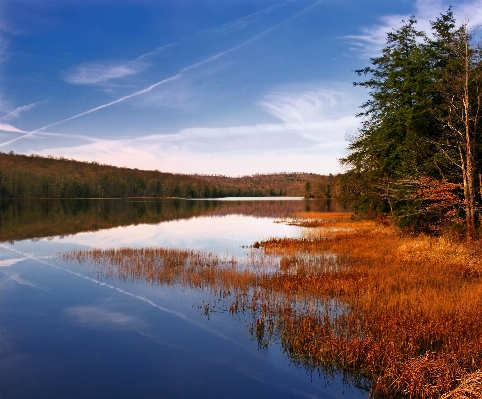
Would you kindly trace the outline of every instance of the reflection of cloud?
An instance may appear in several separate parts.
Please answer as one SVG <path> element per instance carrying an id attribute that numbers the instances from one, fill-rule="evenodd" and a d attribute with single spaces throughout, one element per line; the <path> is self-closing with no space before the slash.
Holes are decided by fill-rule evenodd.
<path id="1" fill-rule="evenodd" d="M 40 287 L 35 284 L 28 281 L 24 279 L 17 273 L 9 273 L 11 274 L 6 274 L 9 278 L 13 280 L 19 284 L 24 285 L 35 288 L 40 289 Z M 45 291 L 44 289 L 41 290 Z"/>
<path id="2" fill-rule="evenodd" d="M 19 284 L 27 286 L 44 290 L 35 284 L 22 278 L 19 274 L 14 272 L 11 269 L 7 271 L 6 270 L 1 272 L 12 280 Z M 7 268 L 11 267 L 20 262 L 29 258 L 25 257 L 19 258 L 12 258 L 0 260 L 0 268 Z"/>
<path id="3" fill-rule="evenodd" d="M 76 323 L 81 324 L 90 328 L 100 328 L 116 326 L 129 326 L 135 323 L 137 319 L 134 317 L 122 313 L 110 311 L 96 306 L 78 306 L 76 307 L 72 307 L 65 309 L 65 313 L 75 321 Z"/>
<path id="4" fill-rule="evenodd" d="M 141 72 L 146 68 L 147 64 L 136 61 L 123 62 L 98 63 L 84 63 L 76 67 L 64 75 L 64 80 L 71 84 L 86 85 L 94 85 L 103 84 L 111 80 L 122 78 L 128 76 L 137 74 Z"/>
<path id="5" fill-rule="evenodd" d="M 0 267 L 9 267 L 14 265 L 17 263 L 27 258 L 24 257 L 22 258 L 12 258 L 8 259 L 0 260 Z"/>

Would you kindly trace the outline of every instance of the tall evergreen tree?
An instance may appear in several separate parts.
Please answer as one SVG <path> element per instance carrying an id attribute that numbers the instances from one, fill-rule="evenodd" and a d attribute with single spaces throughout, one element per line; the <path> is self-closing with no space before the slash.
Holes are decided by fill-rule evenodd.
<path id="1" fill-rule="evenodd" d="M 364 119 L 358 135 L 349 146 L 350 154 L 340 161 L 352 167 L 345 176 L 344 192 L 358 211 L 398 215 L 403 220 L 412 222 L 422 215 L 423 201 L 442 201 L 446 209 L 449 202 L 446 197 L 431 196 L 427 187 L 443 187 L 440 192 L 450 193 L 454 210 L 462 204 L 469 238 L 474 238 L 476 233 L 477 201 L 480 197 L 481 173 L 477 155 L 482 143 L 479 131 L 482 121 L 482 49 L 472 43 L 473 33 L 469 32 L 466 23 L 457 28 L 451 9 L 432 22 L 432 38 L 416 29 L 416 19 L 412 17 L 397 30 L 387 34 L 387 46 L 382 50 L 382 55 L 371 59 L 371 66 L 355 71 L 368 79 L 354 84 L 369 89 L 370 99 L 362 105 L 362 112 L 358 115 Z M 456 193 L 458 185 L 463 188 L 460 195 Z M 429 206 L 432 211 L 437 207 Z"/>
<path id="2" fill-rule="evenodd" d="M 357 205 L 375 207 L 374 211 L 389 211 L 393 213 L 397 194 L 394 184 L 408 178 L 412 179 L 427 172 L 427 161 L 434 152 L 433 147 L 424 138 L 430 131 L 431 127 L 429 110 L 433 95 L 432 78 L 428 54 L 420 44 L 426 37 L 425 33 L 416 30 L 416 18 L 412 17 L 397 30 L 387 34 L 387 45 L 382 51 L 382 56 L 370 59 L 372 66 L 356 71 L 359 76 L 364 76 L 368 79 L 354 85 L 370 89 L 370 99 L 362 105 L 362 112 L 357 115 L 363 118 L 362 125 L 359 134 L 349 147 L 350 154 L 340 161 L 352 167 L 346 178 L 353 180 L 354 175 L 359 182 L 358 186 L 366 188 L 362 193 L 351 192 L 355 195 Z"/>

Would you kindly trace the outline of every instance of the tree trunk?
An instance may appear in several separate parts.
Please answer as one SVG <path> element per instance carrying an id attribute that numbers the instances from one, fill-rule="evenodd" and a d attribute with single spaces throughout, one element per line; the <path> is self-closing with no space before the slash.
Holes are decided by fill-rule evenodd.
<path id="1" fill-rule="evenodd" d="M 465 206 L 468 240 L 474 239 L 476 234 L 475 221 L 475 172 L 474 165 L 473 146 L 470 128 L 470 116 L 471 112 L 470 108 L 469 87 L 469 75 L 470 71 L 469 60 L 469 42 L 467 36 L 465 43 L 465 76 L 463 101 L 465 133 L 465 162 L 462 162 L 464 178 Z"/>

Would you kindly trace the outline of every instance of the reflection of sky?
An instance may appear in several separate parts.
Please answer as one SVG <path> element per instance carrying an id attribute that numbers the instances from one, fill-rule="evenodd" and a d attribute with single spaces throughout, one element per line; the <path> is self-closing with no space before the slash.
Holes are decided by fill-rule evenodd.
<path id="1" fill-rule="evenodd" d="M 94 232 L 82 233 L 62 238 L 55 238 L 51 241 L 55 243 L 60 242 L 99 248 L 116 248 L 125 246 L 144 247 L 155 246 L 164 247 L 185 248 L 222 253 L 227 251 L 229 255 L 239 255 L 245 252 L 240 246 L 250 246 L 255 242 L 272 236 L 293 237 L 299 236 L 301 228 L 296 226 L 290 226 L 280 223 L 274 223 L 272 219 L 266 218 L 259 218 L 237 215 L 218 217 L 201 217 L 184 220 L 165 222 L 155 225 L 135 225 Z"/>
<path id="2" fill-rule="evenodd" d="M 291 201 L 304 200 L 304 197 L 286 197 L 282 196 L 284 197 L 227 197 L 217 198 L 216 201 Z M 189 199 L 192 200 L 197 200 L 195 199 Z"/>
<path id="3" fill-rule="evenodd" d="M 328 385 L 323 378 L 314 378 L 302 368 L 293 367 L 277 345 L 260 351 L 247 331 L 248 315 L 233 316 L 226 312 L 211 313 L 209 319 L 198 309 L 206 302 L 216 305 L 218 298 L 205 291 L 128 281 L 100 279 L 89 268 L 74 262 L 63 262 L 55 255 L 60 251 L 83 248 L 95 248 L 160 246 L 179 248 L 190 248 L 240 256 L 247 250 L 240 247 L 273 236 L 299 236 L 302 228 L 275 223 L 273 219 L 236 215 L 217 217 L 201 217 L 160 223 L 156 225 L 135 225 L 48 239 L 19 241 L 12 243 L 0 243 L 0 391 L 7 394 L 21 390 L 23 397 L 70 397 L 72 388 L 82 382 L 78 389 L 79 396 L 123 397 L 128 390 L 140 397 L 230 397 L 234 398 L 257 397 L 364 398 L 367 394 L 342 385 L 338 377 Z"/>

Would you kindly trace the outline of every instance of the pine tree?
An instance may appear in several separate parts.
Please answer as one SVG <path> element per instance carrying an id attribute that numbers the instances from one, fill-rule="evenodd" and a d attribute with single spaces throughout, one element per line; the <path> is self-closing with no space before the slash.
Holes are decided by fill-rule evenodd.
<path id="1" fill-rule="evenodd" d="M 482 48 L 473 44 L 474 32 L 469 31 L 466 22 L 457 28 L 451 9 L 431 23 L 433 38 L 416 29 L 416 19 L 412 17 L 397 30 L 388 33 L 386 46 L 379 57 L 371 58 L 371 66 L 355 71 L 368 79 L 354 84 L 369 89 L 369 100 L 362 105 L 362 125 L 357 136 L 349 146 L 350 153 L 340 161 L 351 167 L 342 180 L 343 192 L 357 211 L 375 214 L 389 213 L 398 217 L 399 222 L 412 223 L 433 223 L 434 211 L 437 207 L 435 198 L 425 187 L 428 180 L 433 187 L 451 187 L 452 209 L 448 203 L 448 197 L 442 198 L 444 215 L 450 207 L 450 215 L 464 215 L 468 238 L 476 237 L 477 200 L 481 200 L 481 168 L 477 154 L 482 147 L 481 136 L 478 132 L 482 122 Z M 431 210 L 431 216 L 424 215 L 427 209 Z M 457 186 L 463 187 L 458 194 Z"/>

